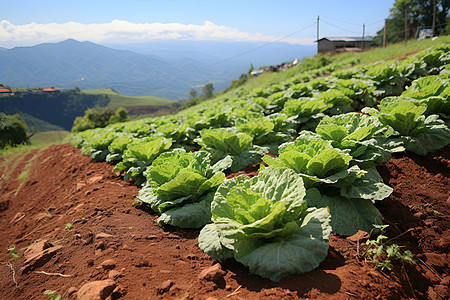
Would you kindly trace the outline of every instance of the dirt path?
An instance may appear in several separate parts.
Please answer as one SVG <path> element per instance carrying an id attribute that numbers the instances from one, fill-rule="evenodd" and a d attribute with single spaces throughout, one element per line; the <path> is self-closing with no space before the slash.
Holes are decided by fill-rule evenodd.
<path id="1" fill-rule="evenodd" d="M 0 159 L 0 272 L 0 299 L 49 299 L 43 292 L 50 289 L 62 295 L 62 299 L 89 299 L 89 294 L 108 295 L 108 299 L 291 299 L 307 298 L 328 299 L 449 299 L 449 282 L 450 204 L 449 191 L 450 147 L 424 157 L 407 154 L 397 155 L 388 163 L 378 168 L 385 182 L 394 187 L 394 194 L 378 205 L 388 227 L 387 235 L 394 242 L 412 251 L 416 259 L 416 264 L 394 264 L 393 271 L 376 269 L 374 263 L 357 256 L 359 246 L 364 247 L 357 237 L 331 236 L 329 255 L 316 270 L 300 276 L 291 276 L 277 283 L 249 274 L 247 269 L 234 261 L 216 262 L 203 253 L 197 246 L 198 231 L 172 231 L 160 228 L 155 221 L 157 216 L 136 209 L 131 205 L 139 189 L 112 172 L 112 166 L 106 163 L 95 163 L 67 143 L 42 150 L 35 150 Z M 17 251 L 18 258 L 14 260 L 8 248 L 14 244 L 18 250 L 36 242 L 29 250 Z"/>

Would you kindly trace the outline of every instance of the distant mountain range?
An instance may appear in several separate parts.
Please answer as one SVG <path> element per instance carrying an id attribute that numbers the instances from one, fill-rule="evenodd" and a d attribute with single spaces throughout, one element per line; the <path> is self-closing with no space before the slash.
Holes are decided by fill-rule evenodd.
<path id="1" fill-rule="evenodd" d="M 192 42 L 183 41 L 165 42 L 154 42 L 146 44 L 114 45 L 103 46 L 89 42 L 80 42 L 71 39 L 58 43 L 47 43 L 29 47 L 18 47 L 10 49 L 0 48 L 0 83 L 19 88 L 34 87 L 45 87 L 72 88 L 77 86 L 82 89 L 113 88 L 121 94 L 134 95 L 151 95 L 173 99 L 187 98 L 189 91 L 192 87 L 199 89 L 207 83 L 212 82 L 216 91 L 226 88 L 231 81 L 247 71 L 251 63 L 256 67 L 279 63 L 315 54 L 315 47 L 295 45 L 284 43 L 269 44 L 256 43 Z"/>

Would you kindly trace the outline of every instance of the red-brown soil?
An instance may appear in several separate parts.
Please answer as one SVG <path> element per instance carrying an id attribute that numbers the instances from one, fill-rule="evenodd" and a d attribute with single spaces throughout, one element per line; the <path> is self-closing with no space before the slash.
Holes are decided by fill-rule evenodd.
<path id="1" fill-rule="evenodd" d="M 394 263 L 392 271 L 377 269 L 373 262 L 360 256 L 365 246 L 357 237 L 348 238 L 331 234 L 329 255 L 317 269 L 303 275 L 291 276 L 277 283 L 249 274 L 248 269 L 233 261 L 215 262 L 197 247 L 198 230 L 173 230 L 160 228 L 155 221 L 157 216 L 132 207 L 138 188 L 131 182 L 124 181 L 112 171 L 112 165 L 105 163 L 96 163 L 69 144 L 65 144 L 0 158 L 0 299 L 48 299 L 44 291 L 53 290 L 62 295 L 62 299 L 76 299 L 78 290 L 88 282 L 112 278 L 117 286 L 108 299 L 296 299 L 304 298 L 325 299 L 449 299 L 449 233 L 450 147 L 422 157 L 407 153 L 395 156 L 386 164 L 378 168 L 385 182 L 395 188 L 391 197 L 377 204 L 388 227 L 386 234 L 391 240 L 414 254 L 416 264 Z M 7 248 L 14 243 L 17 250 L 43 239 L 56 246 L 54 255 L 24 273 L 25 251 L 18 252 L 19 257 L 13 261 Z M 199 273 L 217 263 L 225 272 L 224 277 L 214 282 L 199 277 Z M 65 227 L 68 223 L 72 224 L 71 230 Z"/>

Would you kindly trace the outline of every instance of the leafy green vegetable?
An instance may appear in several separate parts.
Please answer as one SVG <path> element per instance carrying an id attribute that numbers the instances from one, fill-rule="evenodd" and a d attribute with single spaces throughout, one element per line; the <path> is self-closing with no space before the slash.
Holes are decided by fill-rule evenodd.
<path id="1" fill-rule="evenodd" d="M 201 133 L 201 138 L 194 140 L 202 147 L 201 150 L 210 152 L 212 156 L 211 160 L 213 164 L 229 156 L 233 162 L 230 168 L 231 172 L 235 172 L 242 169 L 247 166 L 260 162 L 263 155 L 269 152 L 269 148 L 255 145 L 252 144 L 254 138 L 244 133 L 235 133 L 233 129 L 212 129 L 210 130 L 206 130 Z"/>
<path id="2" fill-rule="evenodd" d="M 267 165 L 271 165 L 282 168 L 288 168 L 292 169 L 302 177 L 305 183 L 306 188 L 310 188 L 324 183 L 333 184 L 349 176 L 353 172 L 349 169 L 349 163 L 352 159 L 351 156 L 335 148 L 327 141 L 320 138 L 320 136 L 308 131 L 302 131 L 294 142 L 290 142 L 280 145 L 278 158 L 274 158 L 266 155 L 262 159 Z"/>
<path id="3" fill-rule="evenodd" d="M 238 120 L 236 125 L 239 131 L 247 134 L 253 137 L 253 144 L 264 147 L 268 147 L 270 149 L 270 153 L 275 154 L 277 153 L 279 145 L 290 140 L 295 133 L 295 130 L 290 130 L 289 126 L 284 122 L 287 118 L 279 113 L 278 116 L 273 115 L 272 114 L 273 118 L 251 118 L 248 120 Z"/>
<path id="4" fill-rule="evenodd" d="M 305 273 L 317 267 L 326 256 L 328 251 L 328 238 L 331 229 L 329 225 L 330 218 L 326 208 L 318 209 L 308 209 L 305 197 L 305 191 L 302 179 L 291 170 L 285 170 L 274 168 L 266 168 L 255 177 L 249 179 L 244 174 L 224 182 L 218 189 L 211 206 L 213 223 L 205 226 L 199 234 L 199 247 L 213 258 L 226 258 L 233 257 L 238 261 L 249 267 L 250 272 L 272 280 L 277 281 L 289 275 Z"/>
<path id="5" fill-rule="evenodd" d="M 433 114 L 439 114 L 444 115 L 447 119 L 450 115 L 450 84 L 448 78 L 446 80 L 441 76 L 429 76 L 425 77 L 422 77 L 412 82 L 411 86 L 405 91 L 401 95 L 402 98 L 410 98 L 407 100 L 425 104 L 428 107 L 424 114 L 428 115 Z"/>
<path id="6" fill-rule="evenodd" d="M 391 149 L 387 139 L 394 133 L 390 126 L 384 125 L 375 117 L 357 113 L 348 113 L 322 119 L 315 131 L 324 139 L 330 141 L 332 146 L 341 149 L 345 149 L 349 150 L 349 154 L 353 157 L 353 161 L 361 167 L 365 168 L 377 165 L 389 161 L 392 152 L 397 152 L 405 150 L 401 147 Z"/>
<path id="7" fill-rule="evenodd" d="M 381 123 L 391 126 L 397 133 L 397 138 L 404 143 L 406 149 L 420 155 L 424 155 L 429 152 L 445 147 L 450 141 L 450 131 L 443 121 L 438 118 L 438 115 L 431 115 L 427 117 L 423 115 L 427 108 L 426 104 L 416 103 L 403 98 L 395 97 L 389 97 L 382 100 L 378 106 L 379 110 L 372 108 L 366 108 L 362 111 L 377 117 Z"/>
<path id="8" fill-rule="evenodd" d="M 359 198 L 347 198 L 336 195 L 332 197 L 322 194 L 316 189 L 309 189 L 306 197 L 309 205 L 313 207 L 323 208 L 327 207 L 329 209 L 331 216 L 331 225 L 333 232 L 344 235 L 350 236 L 355 234 L 359 230 L 370 232 L 374 224 L 382 224 L 382 217 L 379 211 L 370 200 Z"/>
<path id="9" fill-rule="evenodd" d="M 370 168 L 362 171 L 357 165 L 350 167 L 351 156 L 331 146 L 331 142 L 323 140 L 320 136 L 310 132 L 301 132 L 298 138 L 294 142 L 286 143 L 280 146 L 278 159 L 267 156 L 262 159 L 270 166 L 285 169 L 292 169 L 302 177 L 308 191 L 317 189 L 318 194 L 312 201 L 308 199 L 309 205 L 319 207 L 329 207 L 331 211 L 333 231 L 345 235 L 356 232 L 360 229 L 366 229 L 372 227 L 373 218 L 378 218 L 379 213 L 371 202 L 382 200 L 389 196 L 392 192 L 392 188 L 383 183 L 380 176 L 375 168 Z M 342 210 L 347 211 L 353 216 L 354 222 L 345 222 L 346 215 L 340 215 Z M 365 134 L 355 134 L 355 136 L 365 136 Z M 322 192 L 323 197 L 319 198 Z"/>
<path id="10" fill-rule="evenodd" d="M 331 103 L 332 107 L 328 109 L 325 113 L 333 115 L 338 114 L 346 113 L 351 111 L 354 109 L 351 107 L 353 100 L 348 97 L 342 90 L 336 89 L 332 89 L 326 91 L 322 93 L 317 97 L 317 101 L 324 101 L 326 105 Z"/>
<path id="11" fill-rule="evenodd" d="M 82 145 L 82 155 L 89 155 L 93 159 L 97 161 L 105 161 L 106 157 L 109 153 L 108 146 L 112 143 L 116 136 L 112 130 L 92 129 L 94 130 L 88 130 L 85 134 L 85 139 Z"/>
<path id="12" fill-rule="evenodd" d="M 222 160 L 218 164 L 211 166 L 211 155 L 207 152 L 203 151 L 191 152 L 186 153 L 183 149 L 176 149 L 162 154 L 156 158 L 144 173 L 147 179 L 146 183 L 137 196 L 137 200 L 148 204 L 153 211 L 162 215 L 158 219 L 158 224 L 167 224 L 183 228 L 199 228 L 209 222 L 211 217 L 210 206 L 214 193 L 218 186 L 224 181 L 225 177 L 222 171 L 231 165 L 231 160 Z"/>
<path id="13" fill-rule="evenodd" d="M 164 138 L 153 138 L 146 142 L 138 144 L 128 146 L 123 155 L 123 161 L 119 162 L 112 171 L 117 172 L 126 171 L 124 176 L 124 180 L 127 180 L 131 178 L 135 180 L 137 185 L 142 185 L 145 181 L 145 177 L 142 175 L 147 166 L 149 166 L 157 156 L 163 152 L 167 151 L 172 145 L 172 140 Z"/>
<path id="14" fill-rule="evenodd" d="M 403 88 L 408 79 L 404 75 L 401 69 L 398 64 L 394 63 L 377 63 L 379 64 L 372 65 L 367 72 L 360 77 L 373 81 L 377 89 L 373 92 L 375 97 L 382 97 L 392 95 L 399 95 L 403 90 Z"/>
<path id="15" fill-rule="evenodd" d="M 123 153 L 126 149 L 128 145 L 129 145 L 141 142 L 137 139 L 131 134 L 121 134 L 116 137 L 111 143 L 108 147 L 108 155 L 107 155 L 105 160 L 109 162 L 117 161 L 121 161 L 122 159 Z"/>

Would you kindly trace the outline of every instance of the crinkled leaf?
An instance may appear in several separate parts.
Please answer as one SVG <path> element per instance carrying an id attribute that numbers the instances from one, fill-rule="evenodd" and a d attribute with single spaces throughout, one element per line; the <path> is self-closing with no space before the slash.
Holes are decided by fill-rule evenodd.
<path id="1" fill-rule="evenodd" d="M 327 149 L 315 155 L 308 163 L 307 168 L 308 172 L 306 173 L 309 175 L 314 175 L 320 178 L 324 178 L 329 176 L 333 174 L 346 169 L 349 165 L 350 159 L 351 161 L 351 156 L 339 153 L 334 149 Z"/>
<path id="2" fill-rule="evenodd" d="M 360 198 L 369 200 L 374 201 L 382 200 L 390 196 L 394 189 L 383 183 L 382 179 L 378 172 L 375 168 L 366 169 L 367 173 L 362 177 L 357 179 L 350 185 L 345 186 L 340 189 L 341 196 L 348 198 Z"/>
<path id="3" fill-rule="evenodd" d="M 212 223 L 206 225 L 200 232 L 198 239 L 199 248 L 203 250 L 207 254 L 214 259 L 224 259 L 233 257 L 233 252 L 229 249 L 223 246 L 220 240 L 219 231 L 216 224 Z"/>
<path id="4" fill-rule="evenodd" d="M 328 242 L 330 230 L 328 225 L 329 221 L 329 215 L 325 207 L 321 209 L 312 209 L 302 223 L 300 228 L 294 233 L 286 237 L 281 238 L 277 238 L 270 242 L 264 244 L 255 249 L 251 252 L 236 259 L 248 267 L 251 273 L 256 274 L 274 281 L 278 281 L 292 274 L 303 274 L 317 267 L 326 256 L 328 252 Z"/>
<path id="5" fill-rule="evenodd" d="M 371 232 L 374 224 L 382 225 L 382 215 L 369 199 L 351 199 L 338 196 L 330 197 L 321 194 L 315 189 L 312 189 L 308 191 L 307 195 L 308 205 L 315 207 L 328 207 L 331 215 L 331 226 L 334 233 L 350 236 L 354 234 L 359 230 Z"/>
<path id="6" fill-rule="evenodd" d="M 165 183 L 158 188 L 155 192 L 159 197 L 165 201 L 171 200 L 191 195 L 196 195 L 199 188 L 207 179 L 201 175 L 196 173 L 190 172 L 180 173 L 176 178 L 170 181 Z"/>
<path id="7" fill-rule="evenodd" d="M 222 184 L 225 179 L 225 174 L 223 173 L 217 173 L 214 175 L 209 179 L 203 182 L 202 185 L 199 186 L 197 191 L 196 194 L 200 195 L 204 194 L 204 193 L 217 188 L 220 184 Z"/>
<path id="8" fill-rule="evenodd" d="M 140 189 L 136 198 L 138 200 L 145 203 L 149 204 L 152 210 L 155 212 L 159 213 L 159 209 L 158 208 L 163 201 L 158 196 L 154 194 L 154 189 L 149 186 L 145 186 Z"/>
<path id="9" fill-rule="evenodd" d="M 175 226 L 181 228 L 200 228 L 211 221 L 211 215 L 210 204 L 214 195 L 211 193 L 206 196 L 199 202 L 186 204 L 180 207 L 173 208 L 164 212 L 157 220 L 158 224 L 161 225 L 163 224 Z"/>
<path id="10" fill-rule="evenodd" d="M 406 136 L 402 137 L 406 149 L 410 151 L 420 155 L 424 155 L 429 152 L 442 148 L 446 146 L 450 143 L 450 130 L 445 124 L 442 120 L 438 119 L 438 115 L 430 115 L 424 120 L 423 127 L 416 131 L 419 133 L 412 132 L 412 136 Z"/>

